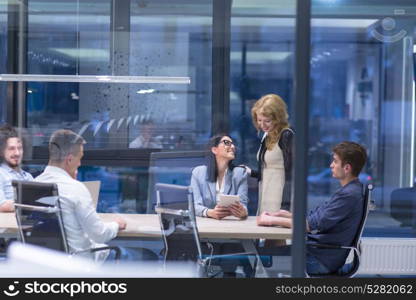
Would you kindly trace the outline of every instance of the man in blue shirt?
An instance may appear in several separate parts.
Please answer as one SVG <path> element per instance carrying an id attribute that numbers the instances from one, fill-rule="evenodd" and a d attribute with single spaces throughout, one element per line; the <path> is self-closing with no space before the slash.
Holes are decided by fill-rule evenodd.
<path id="1" fill-rule="evenodd" d="M 330 166 L 333 177 L 339 180 L 341 186 L 334 194 L 329 201 L 322 203 L 308 214 L 307 219 L 307 239 L 309 244 L 313 243 L 345 245 L 351 245 L 356 234 L 363 214 L 363 185 L 358 181 L 358 176 L 364 166 L 367 159 L 366 150 L 359 144 L 352 142 L 343 142 L 333 147 L 333 160 Z M 335 272 L 343 265 L 348 254 L 348 250 L 337 250 L 308 247 L 307 252 L 306 267 L 308 274 L 325 274 Z M 292 214 L 284 209 L 274 213 L 265 212 L 258 217 L 257 222 L 258 225 L 277 225 L 292 228 Z"/>
<path id="2" fill-rule="evenodd" d="M 12 180 L 34 180 L 31 174 L 21 169 L 21 165 L 23 154 L 23 147 L 22 142 L 16 130 L 12 127 L 8 125 L 0 126 L 0 153 L 2 161 L 0 168 L 0 212 L 10 212 L 14 211 L 14 192 L 11 183 Z"/>

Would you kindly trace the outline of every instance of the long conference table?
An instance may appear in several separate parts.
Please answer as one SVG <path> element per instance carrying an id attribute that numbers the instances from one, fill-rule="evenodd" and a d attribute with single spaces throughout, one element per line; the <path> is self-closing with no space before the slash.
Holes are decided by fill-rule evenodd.
<path id="1" fill-rule="evenodd" d="M 273 227 L 257 226 L 256 221 L 256 217 L 250 216 L 243 220 L 231 217 L 219 220 L 208 218 L 197 217 L 197 223 L 200 239 L 240 240 L 246 252 L 257 253 L 254 241 L 258 239 L 271 239 L 280 240 L 291 239 L 292 235 L 292 230 L 287 228 Z M 143 238 L 160 239 L 162 236 L 158 216 L 155 214 L 112 214 L 102 213 L 98 215 L 104 221 L 112 221 L 116 215 L 123 218 L 127 221 L 127 228 L 119 232 L 117 237 L 122 238 Z M 17 224 L 14 213 L 0 213 L 0 237 L 16 237 L 18 234 Z M 265 273 L 261 265 L 260 273 Z"/>
<path id="2" fill-rule="evenodd" d="M 197 224 L 200 237 L 206 239 L 212 238 L 221 239 L 276 239 L 290 239 L 292 235 L 291 229 L 278 227 L 256 226 L 256 217 L 250 216 L 246 219 L 242 220 L 230 217 L 222 220 L 218 220 L 207 218 L 197 217 Z M 161 233 L 158 216 L 155 214 L 113 214 L 101 213 L 100 216 L 103 221 L 111 221 L 116 216 L 122 217 L 127 223 L 127 228 L 118 233 L 118 237 L 138 237 L 136 238 L 147 237 L 156 238 L 161 237 Z M 14 213 L 0 213 L 0 236 L 17 236 L 18 229 Z"/>

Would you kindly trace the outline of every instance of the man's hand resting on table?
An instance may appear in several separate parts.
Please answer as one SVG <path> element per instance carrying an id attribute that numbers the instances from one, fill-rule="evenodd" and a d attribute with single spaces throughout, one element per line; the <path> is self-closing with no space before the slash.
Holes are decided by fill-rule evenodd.
<path id="1" fill-rule="evenodd" d="M 119 231 L 124 230 L 125 230 L 127 225 L 126 221 L 122 218 L 118 216 L 116 216 L 114 220 L 114 221 L 118 223 L 119 229 Z"/>
<path id="2" fill-rule="evenodd" d="M 292 226 L 292 218 L 290 217 L 275 216 L 279 213 L 274 213 L 264 212 L 259 216 L 257 216 L 257 225 L 262 226 L 281 226 L 289 228 L 293 227 Z M 287 215 L 286 213 L 283 214 Z"/>

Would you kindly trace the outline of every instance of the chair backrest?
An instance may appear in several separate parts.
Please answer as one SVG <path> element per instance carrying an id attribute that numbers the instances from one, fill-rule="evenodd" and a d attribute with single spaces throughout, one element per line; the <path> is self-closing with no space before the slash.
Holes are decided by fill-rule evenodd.
<path id="1" fill-rule="evenodd" d="M 416 186 L 412 187 L 398 188 L 392 191 L 391 195 L 390 208 L 390 213 L 392 217 L 401 223 L 401 226 L 410 226 L 415 225 L 416 214 L 416 210 L 414 208 L 415 203 L 414 199 L 416 199 Z"/>
<path id="2" fill-rule="evenodd" d="M 346 272 L 339 272 L 341 276 L 346 277 L 350 277 L 354 276 L 358 269 L 360 265 L 360 261 L 361 251 L 360 246 L 362 233 L 363 233 L 366 221 L 368 216 L 369 210 L 369 206 L 371 195 L 373 188 L 373 184 L 369 183 L 364 186 L 363 197 L 363 208 L 362 215 L 358 229 L 351 246 L 357 249 L 353 251 L 353 255 L 354 255 L 350 270 Z"/>
<path id="3" fill-rule="evenodd" d="M 36 245 L 60 251 L 68 252 L 68 247 L 64 228 L 62 218 L 57 185 L 53 183 L 43 183 L 27 181 L 21 181 L 13 180 L 12 185 L 14 189 L 15 201 L 15 214 L 18 225 L 19 235 L 22 242 Z"/>
<path id="4" fill-rule="evenodd" d="M 353 244 L 358 246 L 363 232 L 368 215 L 369 211 L 369 205 L 371 197 L 371 193 L 373 189 L 373 184 L 369 183 L 364 186 L 363 199 L 363 214 L 358 228 L 357 233 L 354 239 Z"/>
<path id="5" fill-rule="evenodd" d="M 168 184 L 158 183 L 155 185 L 157 200 L 157 204 L 155 209 L 159 217 L 165 248 L 165 261 L 198 261 L 202 256 L 201 245 L 197 228 L 194 207 L 192 189 L 188 186 L 183 186 Z"/>
<path id="6" fill-rule="evenodd" d="M 206 163 L 206 151 L 184 151 L 178 152 L 152 152 L 150 158 L 148 189 L 148 194 L 147 213 L 155 213 L 154 209 L 157 201 L 156 196 L 156 191 L 155 187 L 156 183 L 162 183 L 180 185 L 186 186 L 190 184 L 191 174 L 194 167 Z"/>
<path id="7" fill-rule="evenodd" d="M 353 277 L 357 272 L 359 268 L 360 264 L 361 250 L 360 248 L 361 238 L 365 225 L 369 210 L 369 206 L 371 195 L 371 191 L 373 190 L 373 186 L 371 183 L 365 185 L 363 191 L 363 204 L 362 216 L 355 236 L 352 243 L 350 247 L 335 247 L 333 251 L 339 251 L 339 249 L 350 249 L 353 253 L 353 260 L 350 262 L 348 262 L 348 255 L 347 255 L 345 263 L 339 270 L 333 273 L 325 274 L 320 274 L 316 277 Z M 309 278 L 312 275 L 306 274 Z"/>

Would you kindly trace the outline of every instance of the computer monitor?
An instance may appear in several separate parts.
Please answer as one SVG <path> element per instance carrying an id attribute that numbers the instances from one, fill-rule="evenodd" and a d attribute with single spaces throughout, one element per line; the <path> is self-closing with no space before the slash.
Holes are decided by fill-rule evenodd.
<path id="1" fill-rule="evenodd" d="M 154 208 L 156 204 L 156 200 L 155 183 L 161 183 L 183 185 L 185 186 L 190 185 L 192 170 L 197 166 L 206 164 L 206 151 L 186 151 L 184 152 L 159 152 L 151 153 L 149 170 L 148 193 L 147 213 L 153 213 L 155 212 Z"/>

